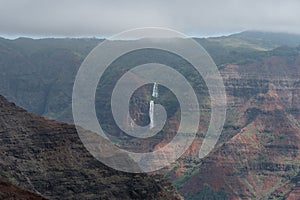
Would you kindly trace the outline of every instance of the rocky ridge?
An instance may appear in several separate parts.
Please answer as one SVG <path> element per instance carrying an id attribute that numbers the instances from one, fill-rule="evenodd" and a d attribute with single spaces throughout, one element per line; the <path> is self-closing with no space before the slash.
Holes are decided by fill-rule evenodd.
<path id="1" fill-rule="evenodd" d="M 50 199 L 118 199 L 121 197 L 124 199 L 182 199 L 169 181 L 159 175 L 135 174 L 130 174 L 117 171 L 110 168 L 104 165 L 92 157 L 82 144 L 73 125 L 66 124 L 46 119 L 30 113 L 12 103 L 9 103 L 4 97 L 0 96 L 0 137 L 1 149 L 0 166 L 2 177 L 9 180 L 21 187 L 42 195 Z"/>

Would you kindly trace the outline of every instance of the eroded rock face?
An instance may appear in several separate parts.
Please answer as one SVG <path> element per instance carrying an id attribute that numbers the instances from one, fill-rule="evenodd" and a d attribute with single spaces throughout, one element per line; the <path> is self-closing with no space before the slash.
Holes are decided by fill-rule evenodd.
<path id="1" fill-rule="evenodd" d="M 299 178 L 300 156 L 299 151 L 300 145 L 299 104 L 298 98 L 300 89 L 299 86 L 300 75 L 299 56 L 296 57 L 287 61 L 286 57 L 269 57 L 245 66 L 229 65 L 223 68 L 221 72 L 225 82 L 228 98 L 228 110 L 227 121 L 220 139 L 220 143 L 211 154 L 200 162 L 200 164 L 194 166 L 196 169 L 187 174 L 189 165 L 185 163 L 191 163 L 197 161 L 192 159 L 188 160 L 183 158 L 184 163 L 180 173 L 187 177 L 185 183 L 180 185 L 180 192 L 190 198 L 196 197 L 198 191 L 205 187 L 206 184 L 210 185 L 216 192 L 224 188 L 229 199 L 253 199 L 278 198 L 299 199 Z M 173 180 L 178 181 L 179 176 Z M 229 117 L 234 119 L 229 121 Z M 173 176 L 177 177 L 174 172 Z"/>
<path id="2" fill-rule="evenodd" d="M 107 167 L 92 157 L 84 147 L 79 138 L 74 126 L 49 120 L 30 113 L 8 102 L 4 97 L 0 96 L 0 149 L 1 153 L 0 162 L 0 167 L 3 178 L 8 178 L 12 180 L 22 187 L 40 194 L 50 199 L 124 199 L 182 199 L 170 183 L 160 175 L 132 174 L 119 172 Z"/>

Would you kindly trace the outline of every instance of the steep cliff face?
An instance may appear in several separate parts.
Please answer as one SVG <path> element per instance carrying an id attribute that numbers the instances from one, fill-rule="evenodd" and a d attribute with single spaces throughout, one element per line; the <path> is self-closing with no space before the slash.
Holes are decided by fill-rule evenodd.
<path id="1" fill-rule="evenodd" d="M 221 72 L 226 86 L 228 101 L 227 119 L 218 145 L 210 155 L 201 161 L 193 157 L 183 158 L 181 164 L 175 167 L 171 176 L 182 194 L 189 199 L 197 199 L 202 195 L 201 191 L 208 185 L 216 192 L 224 189 L 229 199 L 247 199 L 284 198 L 297 199 L 299 192 L 299 175 L 300 159 L 299 150 L 300 146 L 299 99 L 300 90 L 299 85 L 299 55 L 295 54 L 289 57 L 285 55 L 266 57 L 245 65 L 226 65 Z"/>
<path id="2" fill-rule="evenodd" d="M 36 115 L 29 113 L 9 102 L 0 95 L 0 143 L 1 149 L 0 166 L 2 177 L 8 179 L 22 187 L 40 194 L 51 199 L 116 199 L 182 199 L 173 187 L 170 182 L 158 175 L 135 174 L 131 174 L 119 172 L 107 167 L 92 157 L 82 144 L 77 134 L 74 126 L 53 121 L 50 121 Z"/>
<path id="3" fill-rule="evenodd" d="M 10 40 L 0 39 L 0 66 L 1 70 L 0 75 L 0 94 L 4 96 L 18 105 L 34 113 L 58 119 L 62 121 L 72 122 L 71 108 L 70 104 L 73 84 L 77 70 L 87 53 L 101 41 L 91 39 L 87 40 L 65 39 L 46 39 L 36 40 L 21 38 L 14 40 Z"/>
<path id="4" fill-rule="evenodd" d="M 243 115 L 238 118 L 246 124 L 236 135 L 219 147 L 206 158 L 199 167 L 199 171 L 189 179 L 185 185 L 181 188 L 181 192 L 185 194 L 194 193 L 206 183 L 213 187 L 216 190 L 225 189 L 231 199 L 246 198 L 253 198 L 258 199 L 270 197 L 283 197 L 293 188 L 295 184 L 292 180 L 296 176 L 299 171 L 300 161 L 299 149 L 300 147 L 299 142 L 300 138 L 299 136 L 300 128 L 298 123 L 292 115 L 283 110 L 283 105 L 280 104 L 277 95 L 274 95 L 274 91 L 270 90 L 267 94 L 261 95 L 250 99 L 243 108 L 245 110 Z"/>

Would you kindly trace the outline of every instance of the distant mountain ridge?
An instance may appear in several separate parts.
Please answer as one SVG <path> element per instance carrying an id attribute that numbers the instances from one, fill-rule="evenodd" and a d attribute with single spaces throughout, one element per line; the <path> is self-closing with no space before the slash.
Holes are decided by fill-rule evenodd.
<path id="1" fill-rule="evenodd" d="M 239 33 L 230 35 L 229 37 L 234 38 L 239 38 L 247 41 L 251 43 L 265 45 L 271 47 L 269 48 L 273 48 L 281 46 L 285 46 L 296 47 L 300 45 L 300 34 L 283 33 L 271 32 L 251 31 L 246 31 Z"/>
<path id="2" fill-rule="evenodd" d="M 36 39 L 22 38 L 11 40 L 0 38 L 0 93 L 12 101 L 32 112 L 65 122 L 72 122 L 71 107 L 71 97 L 73 84 L 76 73 L 81 63 L 88 53 L 98 44 L 103 40 L 94 38 L 88 39 Z M 269 35 L 271 38 L 275 33 L 245 32 L 225 37 L 202 39 L 196 39 L 211 55 L 219 67 L 229 64 L 237 64 L 245 62 L 252 62 L 259 58 L 272 55 L 272 51 L 265 51 L 271 47 L 258 44 L 261 40 Z M 286 42 L 280 40 L 276 42 L 272 41 L 274 49 L 280 45 L 287 45 L 291 43 L 290 41 L 298 40 L 298 36 L 292 36 L 294 37 Z M 280 37 L 272 37 L 277 39 L 286 35 L 280 33 Z M 253 39 L 257 35 L 261 37 Z M 237 39 L 239 42 L 235 43 Z"/>

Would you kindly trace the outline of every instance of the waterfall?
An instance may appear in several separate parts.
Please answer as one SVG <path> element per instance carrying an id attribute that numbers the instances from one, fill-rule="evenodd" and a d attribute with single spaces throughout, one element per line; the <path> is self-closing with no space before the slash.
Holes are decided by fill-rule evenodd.
<path id="1" fill-rule="evenodd" d="M 152 129 L 154 126 L 154 100 L 151 100 L 150 103 L 149 113 L 150 121 L 150 128 Z M 153 86 L 152 95 L 153 98 L 157 98 L 158 96 L 158 84 L 155 82 Z"/>
<path id="2" fill-rule="evenodd" d="M 150 121 L 150 128 L 153 128 L 154 126 L 154 100 L 151 100 L 150 103 L 149 113 Z M 157 87 L 158 85 L 155 81 L 153 86 L 152 93 L 152 99 L 157 98 L 158 96 L 158 87 Z"/>
<path id="3" fill-rule="evenodd" d="M 155 82 L 153 87 L 152 96 L 153 97 L 157 98 L 158 96 L 158 84 Z"/>
<path id="4" fill-rule="evenodd" d="M 150 102 L 149 114 L 150 120 L 150 128 L 152 129 L 154 126 L 154 102 L 152 99 Z"/>

